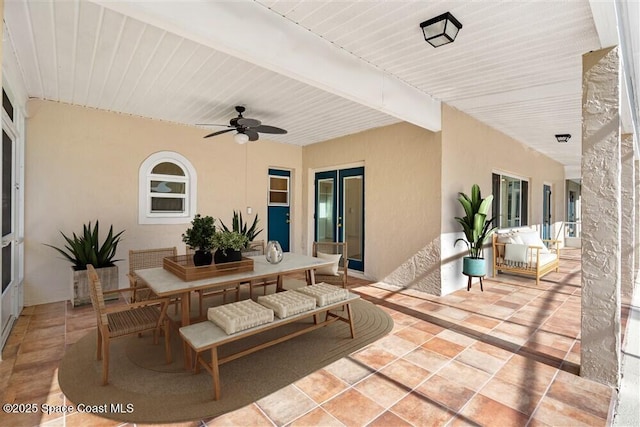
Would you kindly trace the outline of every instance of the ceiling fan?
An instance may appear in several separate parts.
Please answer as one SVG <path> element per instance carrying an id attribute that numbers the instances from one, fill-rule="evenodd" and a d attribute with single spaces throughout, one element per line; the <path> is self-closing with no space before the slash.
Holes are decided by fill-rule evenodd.
<path id="1" fill-rule="evenodd" d="M 232 118 L 229 123 L 229 125 L 205 124 L 199 124 L 205 126 L 225 126 L 229 129 L 213 132 L 203 137 L 207 138 L 233 131 L 237 132 L 234 138 L 237 143 L 243 144 L 249 141 L 255 141 L 259 139 L 259 133 L 278 134 L 287 134 L 286 130 L 274 126 L 262 125 L 261 121 L 256 119 L 242 117 L 245 110 L 245 106 L 235 106 L 235 109 L 238 113 L 238 117 Z"/>

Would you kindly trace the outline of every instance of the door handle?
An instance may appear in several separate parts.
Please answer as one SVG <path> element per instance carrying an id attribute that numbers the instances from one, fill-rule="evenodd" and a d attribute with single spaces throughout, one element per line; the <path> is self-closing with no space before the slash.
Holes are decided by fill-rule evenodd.
<path id="1" fill-rule="evenodd" d="M 1 247 L 4 248 L 10 245 L 13 241 L 12 239 L 5 239 L 3 238 L 1 243 Z"/>

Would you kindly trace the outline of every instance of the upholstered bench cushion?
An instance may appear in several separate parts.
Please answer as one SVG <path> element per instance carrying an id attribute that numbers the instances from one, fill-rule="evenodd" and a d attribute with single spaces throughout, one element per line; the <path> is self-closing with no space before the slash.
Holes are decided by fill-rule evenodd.
<path id="1" fill-rule="evenodd" d="M 316 301 L 313 297 L 291 290 L 258 297 L 258 303 L 273 310 L 278 318 L 284 319 L 284 318 L 316 308 Z"/>
<path id="2" fill-rule="evenodd" d="M 337 287 L 323 282 L 314 285 L 297 288 L 295 291 L 314 297 L 318 306 L 320 307 L 340 301 L 348 298 L 349 293 L 346 289 Z"/>
<path id="3" fill-rule="evenodd" d="M 243 300 L 243 301 L 227 304 L 221 306 L 209 308 L 207 314 L 209 320 L 213 322 L 221 328 L 228 334 L 232 334 L 236 332 L 270 322 L 274 321 L 274 314 L 273 310 L 257 303 L 252 300 Z"/>

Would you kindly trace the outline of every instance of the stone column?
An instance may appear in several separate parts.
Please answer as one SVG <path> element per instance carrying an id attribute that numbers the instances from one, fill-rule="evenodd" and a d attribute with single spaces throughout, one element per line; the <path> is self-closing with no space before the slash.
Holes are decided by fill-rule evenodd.
<path id="1" fill-rule="evenodd" d="M 621 137 L 621 208 L 622 212 L 621 227 L 621 250 L 622 254 L 621 261 L 622 266 L 621 277 L 621 295 L 624 302 L 625 297 L 630 301 L 633 291 L 635 276 L 634 272 L 635 270 L 634 250 L 635 246 L 635 187 L 634 183 L 635 179 L 635 168 L 633 134 L 623 134 Z"/>
<path id="2" fill-rule="evenodd" d="M 634 249 L 633 247 L 634 255 L 633 257 L 634 261 L 634 282 L 638 276 L 638 271 L 640 268 L 640 161 L 636 160 L 634 162 L 634 192 L 635 200 L 634 223 L 635 227 L 634 232 Z"/>
<path id="3" fill-rule="evenodd" d="M 583 98 L 582 185 L 582 285 L 581 376 L 612 386 L 618 386 L 620 369 L 621 247 L 621 159 L 619 101 L 619 70 L 620 66 L 618 47 L 599 50 L 583 55 Z"/>

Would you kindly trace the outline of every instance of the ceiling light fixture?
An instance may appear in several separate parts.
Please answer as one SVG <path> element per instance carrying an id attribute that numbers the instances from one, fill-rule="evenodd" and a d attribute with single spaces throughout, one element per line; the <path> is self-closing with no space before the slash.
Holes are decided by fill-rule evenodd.
<path id="1" fill-rule="evenodd" d="M 571 138 L 571 134 L 556 134 L 555 136 L 557 140 L 558 143 L 567 143 L 570 138 Z"/>
<path id="2" fill-rule="evenodd" d="M 244 144 L 248 142 L 249 140 L 249 136 L 246 134 L 242 133 L 238 133 L 234 135 L 234 139 L 236 143 L 240 144 Z"/>
<path id="3" fill-rule="evenodd" d="M 449 11 L 443 14 L 423 22 L 420 25 L 424 35 L 425 40 L 434 47 L 438 47 L 450 43 L 454 41 L 462 25 Z"/>

